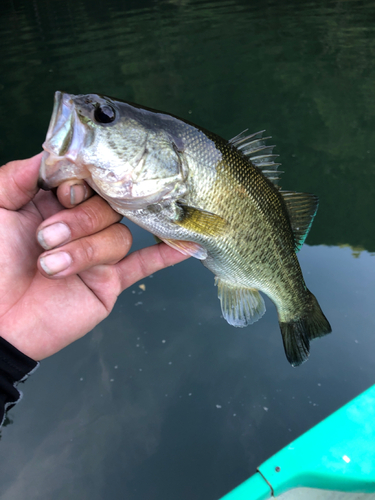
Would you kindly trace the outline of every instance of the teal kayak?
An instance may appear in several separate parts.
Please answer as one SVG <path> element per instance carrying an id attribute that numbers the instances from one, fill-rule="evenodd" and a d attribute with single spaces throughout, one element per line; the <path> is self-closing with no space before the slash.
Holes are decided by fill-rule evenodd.
<path id="1" fill-rule="evenodd" d="M 277 497 L 281 500 L 306 499 L 352 499 L 375 500 L 375 385 L 374 385 L 282 449 L 258 467 L 257 472 L 247 480 L 225 496 L 220 500 L 264 500 Z"/>

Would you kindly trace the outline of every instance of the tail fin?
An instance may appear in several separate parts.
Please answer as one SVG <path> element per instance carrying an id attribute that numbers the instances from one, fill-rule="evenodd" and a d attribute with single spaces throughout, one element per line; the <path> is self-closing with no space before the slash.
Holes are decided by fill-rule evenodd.
<path id="1" fill-rule="evenodd" d="M 314 295 L 310 293 L 310 298 L 309 303 L 306 309 L 306 315 L 300 318 L 287 322 L 279 322 L 282 335 L 286 357 L 292 366 L 298 366 L 308 359 L 310 347 L 310 340 L 323 336 L 331 332 L 331 327 L 328 321 L 324 315 Z"/>

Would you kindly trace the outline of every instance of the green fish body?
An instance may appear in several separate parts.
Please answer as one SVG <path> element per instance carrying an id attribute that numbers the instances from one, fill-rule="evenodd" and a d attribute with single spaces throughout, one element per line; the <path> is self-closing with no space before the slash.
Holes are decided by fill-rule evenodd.
<path id="1" fill-rule="evenodd" d="M 117 211 L 181 252 L 198 258 L 214 273 L 223 315 L 229 324 L 239 327 L 247 326 L 260 318 L 265 313 L 265 305 L 259 291 L 265 293 L 276 305 L 287 359 L 294 366 L 301 364 L 309 356 L 309 341 L 330 332 L 331 328 L 315 297 L 306 287 L 296 254 L 306 238 L 318 206 L 318 198 L 313 195 L 279 190 L 278 173 L 271 146 L 267 146 L 261 132 L 247 136 L 243 133 L 228 141 L 197 126 L 170 115 L 95 94 L 77 96 L 56 92 L 54 108 L 44 147 L 45 151 L 40 172 L 40 185 L 47 190 L 70 178 L 82 178 Z"/>

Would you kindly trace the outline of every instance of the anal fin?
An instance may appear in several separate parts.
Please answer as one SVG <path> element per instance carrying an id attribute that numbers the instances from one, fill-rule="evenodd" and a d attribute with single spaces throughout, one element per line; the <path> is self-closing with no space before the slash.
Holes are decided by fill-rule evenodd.
<path id="1" fill-rule="evenodd" d="M 237 327 L 244 327 L 253 323 L 262 317 L 266 309 L 264 301 L 257 289 L 240 287 L 236 285 L 218 278 L 215 278 L 215 283 L 218 287 L 218 295 L 220 302 L 223 316 L 230 325 Z"/>
<path id="2" fill-rule="evenodd" d="M 163 239 L 164 242 L 171 247 L 179 251 L 180 253 L 194 257 L 200 260 L 203 260 L 207 258 L 207 250 L 200 245 L 194 242 L 188 241 L 177 240 L 169 239 Z"/>

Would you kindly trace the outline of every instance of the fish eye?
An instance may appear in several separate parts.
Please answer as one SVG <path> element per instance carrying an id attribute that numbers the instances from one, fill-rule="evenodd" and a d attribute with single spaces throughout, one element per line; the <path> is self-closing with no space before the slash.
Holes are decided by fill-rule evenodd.
<path id="1" fill-rule="evenodd" d="M 94 112 L 94 116 L 95 120 L 99 123 L 108 123 L 113 122 L 116 116 L 115 111 L 112 107 L 107 104 L 103 104 L 105 105 L 98 105 L 95 110 Z"/>

